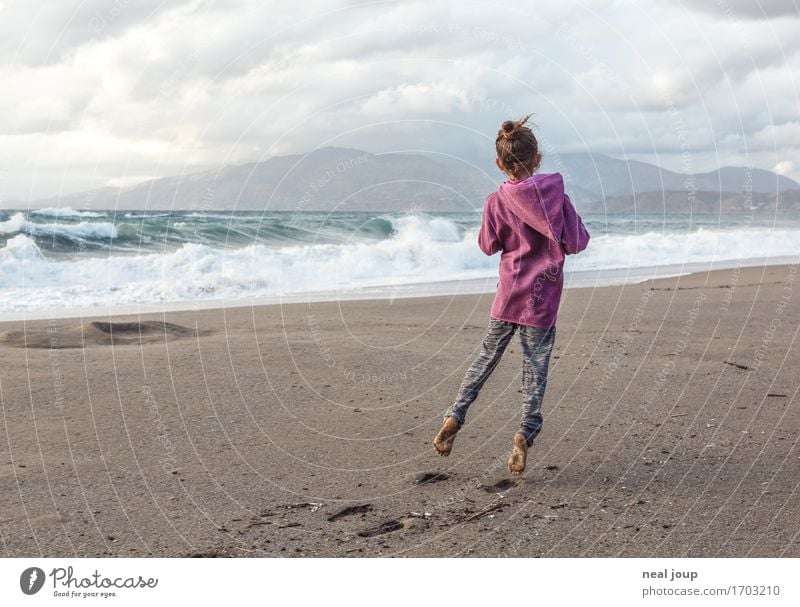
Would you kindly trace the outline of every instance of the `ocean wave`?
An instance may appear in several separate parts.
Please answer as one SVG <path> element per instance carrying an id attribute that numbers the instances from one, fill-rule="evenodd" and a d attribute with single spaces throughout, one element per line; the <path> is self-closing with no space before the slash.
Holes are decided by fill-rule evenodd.
<path id="1" fill-rule="evenodd" d="M 191 212 L 185 214 L 184 217 L 195 218 L 218 219 L 230 220 L 233 219 L 239 219 L 248 220 L 251 219 L 247 216 L 239 216 L 232 212 L 225 214 L 216 213 L 208 212 Z"/>
<path id="2" fill-rule="evenodd" d="M 17 233 L 35 236 L 58 236 L 73 239 L 105 239 L 116 238 L 118 234 L 117 228 L 110 222 L 82 222 L 71 224 L 45 223 L 41 224 L 27 220 L 22 212 L 17 212 L 7 220 L 0 223 L 0 234 L 13 234 Z"/>
<path id="3" fill-rule="evenodd" d="M 84 307 L 163 303 L 215 299 L 237 299 L 343 291 L 361 288 L 443 282 L 496 276 L 499 256 L 486 257 L 476 245 L 477 226 L 467 227 L 447 217 L 417 215 L 382 218 L 391 228 L 385 237 L 363 239 L 355 231 L 352 239 L 330 244 L 303 243 L 281 246 L 255 242 L 237 248 L 190 242 L 164 252 L 141 253 L 134 255 L 79 256 L 49 260 L 26 232 L 11 237 L 0 251 L 0 310 L 27 311 L 68 307 Z M 586 252 L 567 259 L 567 271 L 649 268 L 655 266 L 797 256 L 800 228 L 746 228 L 720 230 L 698 229 L 687 232 L 647 232 L 639 234 L 601 234 L 593 237 Z"/>
<path id="4" fill-rule="evenodd" d="M 800 239 L 800 229 L 757 227 L 715 230 L 702 228 L 686 232 L 657 232 L 653 231 L 637 234 L 606 234 L 593 237 L 586 251 L 570 260 L 571 268 L 575 270 L 600 270 L 634 268 L 689 264 L 695 263 L 732 261 L 765 258 L 798 256 L 800 249 L 797 244 Z"/>
<path id="5" fill-rule="evenodd" d="M 389 239 L 336 244 L 307 245 L 277 248 L 255 243 L 241 248 L 220 248 L 190 242 L 171 252 L 126 256 L 86 257 L 59 261 L 46 259 L 34 241 L 23 234 L 12 237 L 0 251 L 0 279 L 5 286 L 0 292 L 0 307 L 12 311 L 21 311 L 67 307 L 87 307 L 281 295 L 375 286 L 415 283 L 492 276 L 498 260 L 483 255 L 475 246 L 475 231 L 462 234 L 448 219 L 408 217 L 396 220 L 397 233 Z"/>
<path id="6" fill-rule="evenodd" d="M 32 210 L 31 214 L 53 217 L 100 217 L 105 216 L 105 213 L 90 211 L 82 211 L 76 210 L 70 207 L 60 207 L 56 208 L 47 208 Z"/>

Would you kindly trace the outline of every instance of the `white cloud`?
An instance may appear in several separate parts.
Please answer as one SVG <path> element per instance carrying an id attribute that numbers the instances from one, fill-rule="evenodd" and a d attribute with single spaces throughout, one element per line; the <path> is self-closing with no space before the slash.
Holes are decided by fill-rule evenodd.
<path id="1" fill-rule="evenodd" d="M 177 173 L 188 168 L 257 160 L 267 154 L 303 151 L 319 145 L 349 145 L 370 150 L 427 149 L 491 161 L 491 142 L 502 119 L 535 111 L 540 136 L 562 151 L 597 151 L 655 159 L 679 168 L 681 146 L 689 144 L 696 165 L 742 164 L 749 159 L 768 167 L 798 154 L 798 133 L 792 124 L 800 110 L 799 17 L 784 3 L 763 3 L 772 19 L 758 18 L 748 5 L 727 0 L 731 14 L 718 15 L 710 4 L 695 10 L 691 4 L 595 2 L 459 4 L 441 0 L 373 4 L 261 3 L 254 0 L 207 1 L 115 0 L 20 2 L 6 3 L 0 22 L 0 157 L 7 197 L 34 197 L 111 182 L 126 183 L 138 176 Z"/>
<path id="2" fill-rule="evenodd" d="M 685 4 L 692 9 L 705 11 L 718 18 L 741 19 L 767 19 L 786 16 L 798 16 L 798 7 L 795 0 L 684 0 Z"/>

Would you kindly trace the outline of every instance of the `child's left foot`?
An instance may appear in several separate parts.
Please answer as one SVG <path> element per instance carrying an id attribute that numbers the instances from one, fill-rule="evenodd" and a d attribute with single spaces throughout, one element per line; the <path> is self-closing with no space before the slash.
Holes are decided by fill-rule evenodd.
<path id="1" fill-rule="evenodd" d="M 452 417 L 447 417 L 442 427 L 434 438 L 433 443 L 434 448 L 440 456 L 449 456 L 452 449 L 454 439 L 460 427 L 458 421 Z"/>
<path id="2" fill-rule="evenodd" d="M 525 437 L 521 434 L 516 434 L 514 437 L 514 443 L 512 452 L 507 462 L 509 471 L 513 475 L 519 475 L 525 470 L 528 446 Z"/>

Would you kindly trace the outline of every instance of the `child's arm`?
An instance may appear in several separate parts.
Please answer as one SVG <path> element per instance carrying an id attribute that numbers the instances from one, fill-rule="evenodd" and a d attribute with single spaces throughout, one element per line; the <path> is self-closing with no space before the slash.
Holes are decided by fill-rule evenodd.
<path id="1" fill-rule="evenodd" d="M 502 249 L 502 245 L 497 235 L 496 229 L 493 222 L 493 214 L 490 209 L 490 202 L 488 199 L 484 206 L 482 223 L 478 237 L 478 244 L 480 249 L 487 255 L 493 255 Z"/>
<path id="2" fill-rule="evenodd" d="M 563 226 L 561 236 L 561 244 L 565 254 L 575 254 L 584 250 L 588 244 L 590 236 L 569 197 L 565 194 L 562 208 L 563 210 Z"/>

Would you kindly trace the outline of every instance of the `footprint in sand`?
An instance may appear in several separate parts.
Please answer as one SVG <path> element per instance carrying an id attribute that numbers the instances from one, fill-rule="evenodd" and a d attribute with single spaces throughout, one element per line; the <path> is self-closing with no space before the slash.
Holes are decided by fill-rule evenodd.
<path id="1" fill-rule="evenodd" d="M 418 485 L 432 484 L 440 482 L 446 480 L 450 478 L 448 474 L 444 473 L 434 472 L 424 472 L 419 474 L 415 478 L 414 483 Z"/>
<path id="2" fill-rule="evenodd" d="M 372 504 L 363 504 L 359 505 L 349 506 L 342 509 L 327 518 L 327 522 L 335 522 L 346 517 L 358 514 L 363 514 L 373 510 Z"/>
<path id="3" fill-rule="evenodd" d="M 358 537 L 373 537 L 393 532 L 401 529 L 404 527 L 403 523 L 397 520 L 389 520 L 378 525 L 357 533 Z"/>
<path id="4" fill-rule="evenodd" d="M 491 485 L 485 486 L 484 484 L 483 489 L 488 493 L 501 493 L 515 487 L 520 483 L 520 479 L 503 479 Z"/>

